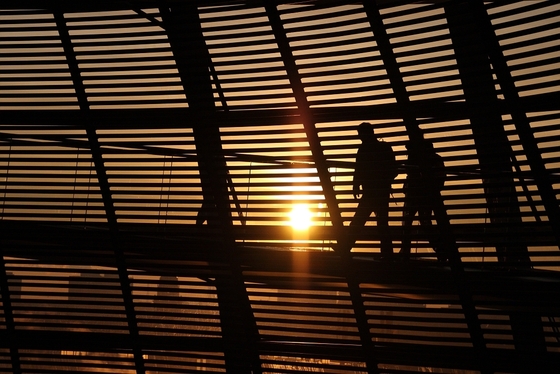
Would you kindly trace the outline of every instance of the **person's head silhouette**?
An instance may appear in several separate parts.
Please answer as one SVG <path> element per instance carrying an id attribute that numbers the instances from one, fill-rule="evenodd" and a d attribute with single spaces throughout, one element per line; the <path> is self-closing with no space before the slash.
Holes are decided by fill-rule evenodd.
<path id="1" fill-rule="evenodd" d="M 413 141 L 409 140 L 405 145 L 405 147 L 409 153 L 424 153 L 429 152 L 434 150 L 433 144 L 430 142 L 422 138 L 423 139 Z"/>
<path id="2" fill-rule="evenodd" d="M 363 141 L 366 140 L 374 139 L 375 138 L 373 125 L 367 122 L 362 122 L 357 128 L 359 138 Z"/>

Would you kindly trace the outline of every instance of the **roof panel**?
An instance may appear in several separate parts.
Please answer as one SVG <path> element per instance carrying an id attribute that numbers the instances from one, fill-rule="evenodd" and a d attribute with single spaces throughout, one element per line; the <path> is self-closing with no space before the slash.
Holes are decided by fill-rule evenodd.
<path id="1" fill-rule="evenodd" d="M 479 2 L 424 1 L 345 2 L 134 1 L 60 2 L 21 0 L 0 5 L 0 258 L 0 372 L 62 372 L 169 373 L 199 371 L 243 373 L 258 372 L 399 373 L 417 371 L 476 373 L 505 372 L 546 372 L 547 366 L 560 367 L 558 281 L 560 222 L 558 170 L 559 164 L 558 27 L 559 7 L 554 1 Z M 394 150 L 400 173 L 392 182 L 388 228 L 373 213 L 363 227 L 348 227 L 360 206 L 353 189 L 356 152 L 361 143 L 355 125 L 370 121 L 378 138 Z M 407 183 L 422 166 L 414 164 L 409 145 L 422 138 L 432 143 L 445 165 L 445 184 L 431 207 L 427 220 L 416 217 L 411 226 L 406 225 Z M 292 228 L 289 217 L 296 204 L 307 204 L 313 222 L 308 230 Z M 394 252 L 412 242 L 411 258 L 381 256 L 382 237 L 389 236 Z M 444 247 L 449 261 L 439 261 L 434 250 Z M 355 244 L 345 252 L 345 237 L 355 233 Z"/>

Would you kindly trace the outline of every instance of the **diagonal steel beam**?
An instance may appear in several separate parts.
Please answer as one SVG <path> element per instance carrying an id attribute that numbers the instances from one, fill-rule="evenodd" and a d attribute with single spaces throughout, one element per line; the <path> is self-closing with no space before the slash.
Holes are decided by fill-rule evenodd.
<path id="1" fill-rule="evenodd" d="M 2 302 L 3 316 L 6 332 L 11 335 L 15 334 L 15 323 L 12 302 L 12 298 L 10 292 L 7 272 L 3 248 L 5 248 L 4 240 L 8 237 L 7 227 L 4 223 L 3 217 L 4 209 L 4 204 L 2 207 L 2 216 L 0 216 L 0 297 Z M 12 337 L 8 347 L 10 355 L 12 370 L 14 374 L 18 374 L 22 373 L 19 350 Z M 10 163 L 12 138 L 9 138 L 5 141 L 10 144 L 8 152 L 8 160 L 6 168 L 6 183 L 8 178 L 10 170 Z M 2 197 L 6 197 L 5 191 Z"/>
<path id="2" fill-rule="evenodd" d="M 19 350 L 14 338 L 16 331 L 11 294 L 10 294 L 8 278 L 4 256 L 2 249 L 4 244 L 0 238 L 0 295 L 2 303 L 3 316 L 6 332 L 9 338 L 7 339 L 11 363 L 12 370 L 14 374 L 20 374 L 23 372 L 21 367 Z M 1 232 L 6 228 L 2 225 Z M 2 233 L 1 239 L 5 237 Z"/>
<path id="3" fill-rule="evenodd" d="M 281 20 L 276 6 L 270 1 L 264 1 L 265 7 L 276 41 L 278 45 L 296 102 L 301 120 L 310 146 L 314 161 L 319 177 L 333 226 L 342 236 L 342 231 L 343 223 L 327 162 L 322 149 L 316 126 L 316 122 L 310 109 L 304 87 L 299 75 L 298 69 L 293 55 Z"/>
<path id="4" fill-rule="evenodd" d="M 375 0 L 366 0 L 362 3 L 379 49 L 381 57 L 389 79 L 405 126 L 409 137 L 412 142 L 418 142 L 422 140 L 423 136 L 418 124 L 414 108 L 412 105 L 393 50 L 378 7 Z M 457 252 L 456 242 L 453 237 L 451 227 L 447 213 L 444 207 L 441 195 L 432 197 L 436 206 L 434 210 L 435 216 L 440 233 L 445 238 L 445 242 L 450 252 Z"/>
<path id="5" fill-rule="evenodd" d="M 133 344 L 132 348 L 137 374 L 145 374 L 144 359 L 140 348 L 137 344 L 139 335 L 138 325 L 132 295 L 132 289 L 128 275 L 124 252 L 120 244 L 116 214 L 113 202 L 107 175 L 105 169 L 97 134 L 95 128 L 89 119 L 88 113 L 90 109 L 78 62 L 73 47 L 72 42 L 63 12 L 57 9 L 53 13 L 66 57 L 76 93 L 87 135 L 106 213 L 107 221 L 113 238 L 112 242 L 125 310 L 129 332 Z"/>
<path id="6" fill-rule="evenodd" d="M 445 6 L 446 11 L 456 24 L 455 33 L 451 33 L 454 40 L 459 40 L 468 45 L 477 45 L 478 53 L 467 47 L 460 48 L 463 52 L 456 57 L 461 70 L 466 71 L 470 68 L 486 73 L 486 77 L 476 82 L 471 82 L 470 93 L 465 89 L 465 95 L 468 103 L 469 99 L 479 107 L 486 105 L 484 109 L 474 108 L 473 112 L 485 114 L 483 120 L 473 121 L 473 133 L 476 141 L 484 144 L 487 139 L 481 139 L 480 135 L 485 133 L 480 127 L 491 128 L 496 125 L 495 137 L 506 143 L 507 139 L 503 129 L 500 115 L 492 111 L 491 100 L 497 96 L 492 78 L 491 64 L 498 78 L 506 103 L 510 105 L 512 116 L 548 215 L 552 229 L 558 241 L 560 237 L 559 207 L 539 150 L 526 115 L 519 103 L 519 96 L 509 69 L 503 55 L 501 47 L 493 30 L 490 19 L 482 0 L 458 2 Z M 521 353 L 530 355 L 543 353 L 547 351 L 542 319 L 538 313 L 516 311 L 510 314 L 510 321 L 515 348 Z M 513 182 L 510 178 L 503 177 L 498 181 L 506 187 L 492 188 L 503 195 L 493 199 L 500 200 L 509 198 L 507 209 L 508 217 L 505 223 L 522 223 Z M 504 261 L 519 268 L 530 268 L 530 259 L 527 247 L 510 244 L 504 248 Z M 495 145 L 497 149 L 504 148 L 501 164 L 498 155 L 491 153 L 491 159 L 487 158 L 486 163 L 492 162 L 504 167 L 501 171 L 511 170 L 513 157 L 510 145 L 500 147 Z M 466 18 L 472 20 L 468 28 L 460 25 Z M 481 167 L 484 179 L 486 168 L 481 158 Z M 477 100 L 485 97 L 489 103 L 482 103 Z M 528 367 L 522 370 L 532 371 Z"/>
<path id="7" fill-rule="evenodd" d="M 429 196 L 437 223 L 438 229 L 447 249 L 449 261 L 457 291 L 465 316 L 474 347 L 480 359 L 481 369 L 484 374 L 491 371 L 486 365 L 488 361 L 488 355 L 481 327 L 472 296 L 465 279 L 465 274 L 452 229 L 441 194 L 431 191 L 434 196 Z M 392 47 L 376 1 L 372 0 L 364 0 L 363 5 L 379 48 L 382 59 L 397 100 L 397 104 L 401 111 L 406 129 L 412 142 L 421 141 L 423 136 L 416 119 L 415 112 L 411 106 L 411 102 Z M 429 166 L 420 165 L 421 169 Z"/>
<path id="8" fill-rule="evenodd" d="M 550 224 L 556 236 L 557 244 L 560 248 L 560 207 L 550 179 L 550 174 L 546 169 L 543 159 L 532 130 L 526 112 L 528 111 L 521 100 L 513 78 L 504 55 L 482 1 L 473 1 L 472 6 L 478 22 L 478 27 L 485 34 L 483 39 L 486 43 L 486 48 L 504 97 L 506 105 L 510 112 L 517 130 L 539 191 L 541 195 Z"/>
<path id="9" fill-rule="evenodd" d="M 521 216 L 513 178 L 511 177 L 513 152 L 503 125 L 501 113 L 496 109 L 498 98 L 493 77 L 492 67 L 488 58 L 488 51 L 484 46 L 486 37 L 478 25 L 480 14 L 474 14 L 473 7 L 474 1 L 456 1 L 444 5 L 451 39 L 466 103 L 470 109 L 469 118 L 482 175 L 487 207 L 492 221 L 506 224 L 521 222 Z M 496 246 L 498 261 L 507 263 L 509 266 L 528 267 L 530 263 L 527 247 L 519 244 L 505 246 Z M 515 231 L 508 234 L 515 237 Z"/>
<path id="10" fill-rule="evenodd" d="M 208 63 L 212 78 L 217 92 L 222 105 L 226 112 L 228 111 L 227 106 L 227 102 L 225 98 L 224 92 L 219 81 L 215 67 L 211 60 L 209 60 Z M 165 30 L 165 23 L 159 20 L 155 17 L 145 12 L 139 8 L 133 8 L 132 10 L 141 16 L 145 18 L 155 25 L 160 27 Z"/>
<path id="11" fill-rule="evenodd" d="M 338 231 L 337 238 L 338 245 L 334 247 L 341 258 L 343 271 L 346 276 L 348 288 L 352 303 L 363 351 L 363 357 L 368 373 L 374 374 L 379 373 L 378 363 L 374 358 L 374 352 L 375 348 L 369 328 L 368 320 L 360 288 L 360 284 L 354 272 L 350 255 L 351 248 L 339 245 L 345 241 L 344 227 L 327 164 L 315 125 L 316 123 L 311 112 L 303 84 L 299 75 L 295 59 L 292 53 L 284 27 L 277 8 L 271 1 L 265 1 L 264 6 L 283 60 L 298 108 L 299 114 L 304 126 L 308 141 L 312 152 L 313 158 L 320 180 L 327 204 L 333 227 Z"/>
<path id="12" fill-rule="evenodd" d="M 375 0 L 366 0 L 362 2 L 380 52 L 381 57 L 397 102 L 397 107 L 400 111 L 408 135 L 411 142 L 422 142 L 423 135 L 417 121 L 416 107 L 412 105 L 391 44 L 377 4 Z M 430 197 L 438 229 L 448 253 L 459 261 L 457 246 L 441 194 L 439 192 Z M 420 164 L 420 168 L 427 168 L 430 166 Z"/>
<path id="13" fill-rule="evenodd" d="M 112 230 L 117 231 L 117 220 L 107 175 L 105 169 L 97 134 L 93 123 L 90 122 L 88 114 L 90 108 L 77 60 L 64 16 L 62 12 L 58 10 L 53 13 L 59 33 L 76 94 L 81 113 L 81 120 L 83 121 L 92 155 L 92 159 L 95 167 L 106 214 L 108 223 Z"/>
<path id="14" fill-rule="evenodd" d="M 193 131 L 199 166 L 203 197 L 210 211 L 217 214 L 207 216 L 208 224 L 217 227 L 220 231 L 219 244 L 221 252 L 229 268 L 229 272 L 216 277 L 215 284 L 217 292 L 224 345 L 224 354 L 227 372 L 254 374 L 262 372 L 261 363 L 257 349 L 258 331 L 247 293 L 232 231 L 232 221 L 229 197 L 227 192 L 228 176 L 227 166 L 222 145 L 219 124 L 214 120 L 215 108 L 210 69 L 211 59 L 204 38 L 197 6 L 193 1 L 161 8 L 160 11 L 188 103 L 193 115 L 189 118 L 185 118 L 185 122 Z M 204 203 L 201 209 L 205 209 Z"/>

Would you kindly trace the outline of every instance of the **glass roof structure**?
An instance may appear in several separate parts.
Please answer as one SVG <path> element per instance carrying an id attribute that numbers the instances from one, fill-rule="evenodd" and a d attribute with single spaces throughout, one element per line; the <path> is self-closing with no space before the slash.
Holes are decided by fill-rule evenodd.
<path id="1" fill-rule="evenodd" d="M 560 366 L 560 7 L 556 1 L 401 0 L 327 1 L 148 0 L 70 1 L 4 0 L 0 8 L 0 373 L 337 373 L 558 373 Z M 357 129 L 361 122 L 370 122 L 377 137 L 394 151 L 398 175 L 392 180 L 386 225 L 373 213 L 364 225 L 350 225 L 360 210 L 354 187 L 357 151 L 362 144 Z M 419 171 L 431 175 L 427 163 L 413 164 L 412 148 L 428 141 L 444 164 L 437 170 L 446 177 L 441 191 L 421 195 L 430 217 L 415 216 L 407 225 L 410 177 Z M 298 206 L 297 218 L 310 217 L 305 229 L 291 225 L 292 210 Z M 394 255 L 381 251 L 388 240 Z"/>

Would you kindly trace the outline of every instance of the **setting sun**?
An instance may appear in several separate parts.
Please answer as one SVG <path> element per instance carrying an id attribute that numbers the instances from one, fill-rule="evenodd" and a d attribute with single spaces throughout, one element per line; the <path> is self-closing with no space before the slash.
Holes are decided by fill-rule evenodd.
<path id="1" fill-rule="evenodd" d="M 304 230 L 308 229 L 311 225 L 312 219 L 312 215 L 307 205 L 305 204 L 296 204 L 290 213 L 291 223 L 292 227 L 296 230 Z"/>

